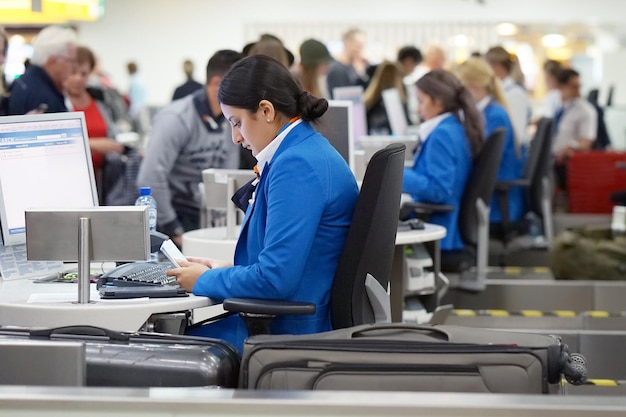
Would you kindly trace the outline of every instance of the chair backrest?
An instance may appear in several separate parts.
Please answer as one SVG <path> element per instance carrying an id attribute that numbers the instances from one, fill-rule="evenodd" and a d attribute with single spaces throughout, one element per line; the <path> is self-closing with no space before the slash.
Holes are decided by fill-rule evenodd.
<path id="1" fill-rule="evenodd" d="M 533 212 L 540 217 L 542 217 L 542 208 L 541 204 L 542 198 L 543 188 L 542 181 L 549 175 L 550 166 L 552 139 L 552 118 L 542 118 L 539 122 L 535 136 L 531 143 L 528 159 L 527 166 L 529 170 L 528 177 L 523 176 L 529 180 L 530 184 L 528 191 L 528 200 L 529 210 Z M 528 167 L 531 158 L 535 159 L 534 166 Z"/>
<path id="2" fill-rule="evenodd" d="M 551 119 L 543 117 L 538 121 L 536 130 L 533 139 L 531 140 L 525 164 L 523 169 L 522 178 L 531 181 L 532 177 L 536 170 L 538 165 L 542 144 L 547 135 L 551 135 Z"/>
<path id="3" fill-rule="evenodd" d="M 330 309 L 333 328 L 341 328 L 375 322 L 375 317 L 366 292 L 365 284 L 366 276 L 370 273 L 386 290 L 390 279 L 398 221 L 404 162 L 405 144 L 391 144 L 375 153 L 369 162 L 367 167 L 346 239 L 337 267 L 331 292 L 331 302 Z"/>
<path id="4" fill-rule="evenodd" d="M 506 134 L 505 128 L 497 128 L 487 137 L 480 151 L 474 160 L 472 170 L 463 194 L 461 202 L 458 223 L 462 239 L 467 244 L 476 246 L 478 238 L 478 218 L 476 202 L 480 199 L 488 206 L 495 188 L 496 181 Z"/>

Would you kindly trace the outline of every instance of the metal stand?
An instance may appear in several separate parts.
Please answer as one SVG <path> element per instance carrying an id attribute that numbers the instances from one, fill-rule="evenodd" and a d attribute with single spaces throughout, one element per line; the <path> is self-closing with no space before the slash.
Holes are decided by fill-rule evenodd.
<path id="1" fill-rule="evenodd" d="M 237 239 L 237 234 L 236 230 L 237 222 L 237 209 L 234 204 L 227 200 L 226 217 L 226 222 L 227 232 L 226 239 Z M 234 195 L 235 191 L 235 178 L 229 177 L 227 184 L 227 195 L 230 196 Z"/>
<path id="2" fill-rule="evenodd" d="M 90 218 L 86 217 L 79 217 L 78 242 L 78 304 L 86 304 L 90 302 L 90 254 L 91 250 L 90 243 Z"/>

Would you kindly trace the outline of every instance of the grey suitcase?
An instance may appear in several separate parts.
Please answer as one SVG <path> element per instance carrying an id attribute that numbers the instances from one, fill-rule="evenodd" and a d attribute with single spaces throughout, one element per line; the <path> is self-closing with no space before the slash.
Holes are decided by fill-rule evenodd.
<path id="1" fill-rule="evenodd" d="M 239 385 L 243 388 L 259 389 L 418 391 L 477 392 L 538 394 L 559 392 L 563 373 L 573 384 L 583 383 L 586 375 L 584 360 L 580 355 L 571 355 L 558 337 L 506 331 L 501 331 L 455 326 L 422 326 L 406 324 L 384 324 L 380 325 L 364 325 L 312 335 L 290 336 L 256 336 L 248 338 L 244 345 Z"/>
<path id="2" fill-rule="evenodd" d="M 208 338 L 190 336 L 153 333 L 124 333 L 88 326 L 70 326 L 54 329 L 0 328 L 0 341 L 38 341 L 81 342 L 85 344 L 86 369 L 86 386 L 126 387 L 171 387 L 216 386 L 235 389 L 239 372 L 240 356 L 234 347 L 224 341 Z"/>

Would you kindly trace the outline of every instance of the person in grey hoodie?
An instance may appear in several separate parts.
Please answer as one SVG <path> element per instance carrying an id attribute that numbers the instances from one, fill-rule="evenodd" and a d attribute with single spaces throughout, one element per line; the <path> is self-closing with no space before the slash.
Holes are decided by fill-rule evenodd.
<path id="1" fill-rule="evenodd" d="M 157 203 L 157 230 L 170 236 L 177 245 L 182 246 L 182 232 L 199 228 L 201 202 L 198 184 L 202 181 L 202 170 L 210 168 L 225 169 L 239 169 L 240 157 L 239 147 L 232 142 L 230 125 L 222 114 L 217 97 L 218 88 L 222 77 L 242 56 L 239 52 L 228 50 L 220 50 L 210 58 L 207 67 L 206 87 L 163 108 L 154 118 L 152 130 L 137 179 L 137 187 L 151 187 L 153 196 Z"/>

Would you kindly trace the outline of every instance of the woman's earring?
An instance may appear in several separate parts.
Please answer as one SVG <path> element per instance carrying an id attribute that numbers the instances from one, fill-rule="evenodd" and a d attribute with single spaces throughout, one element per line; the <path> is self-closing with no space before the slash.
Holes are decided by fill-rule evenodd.
<path id="1" fill-rule="evenodd" d="M 265 120 L 268 122 L 268 123 L 272 121 L 268 118 L 268 119 Z"/>

